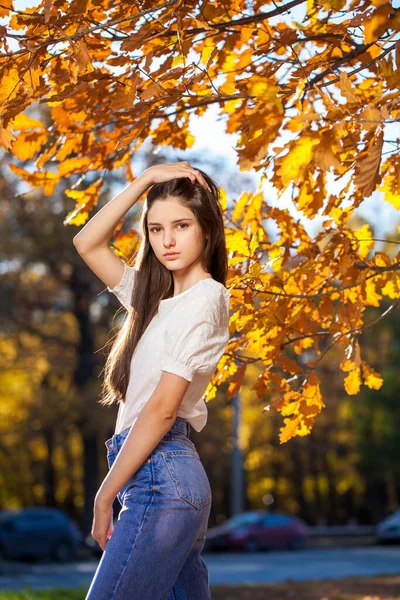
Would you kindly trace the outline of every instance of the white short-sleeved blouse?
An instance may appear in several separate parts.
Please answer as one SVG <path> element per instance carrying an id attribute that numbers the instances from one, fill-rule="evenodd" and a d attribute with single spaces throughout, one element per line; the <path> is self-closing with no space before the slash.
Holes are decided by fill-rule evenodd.
<path id="1" fill-rule="evenodd" d="M 177 415 L 187 420 L 197 432 L 201 431 L 207 421 L 207 407 L 203 397 L 210 380 L 229 340 L 229 293 L 224 285 L 211 278 L 207 278 L 199 281 L 180 294 L 160 301 L 158 311 L 146 329 L 136 347 L 131 360 L 130 375 L 125 400 L 119 404 L 115 433 L 119 433 L 134 423 L 156 387 L 163 371 L 176 374 L 191 382 L 180 405 Z M 114 288 L 106 288 L 116 295 L 121 303 L 127 310 L 131 309 L 131 298 L 137 271 L 123 261 L 124 269 L 120 283 Z"/>

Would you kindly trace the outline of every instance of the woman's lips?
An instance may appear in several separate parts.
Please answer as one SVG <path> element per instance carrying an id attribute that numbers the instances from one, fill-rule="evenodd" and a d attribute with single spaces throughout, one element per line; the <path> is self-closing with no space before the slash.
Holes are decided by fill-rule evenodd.
<path id="1" fill-rule="evenodd" d="M 174 253 L 176 254 L 170 254 L 165 256 L 166 260 L 171 260 L 177 258 L 179 255 L 179 253 Z"/>

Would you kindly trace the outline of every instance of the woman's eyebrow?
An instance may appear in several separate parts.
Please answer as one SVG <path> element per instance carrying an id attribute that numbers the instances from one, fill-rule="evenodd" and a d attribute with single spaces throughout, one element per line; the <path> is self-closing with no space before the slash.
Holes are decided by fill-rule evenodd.
<path id="1" fill-rule="evenodd" d="M 173 224 L 178 222 L 186 220 L 190 221 L 194 220 L 190 218 L 181 218 L 172 221 Z M 161 225 L 161 223 L 153 222 L 149 222 L 148 224 L 149 226 L 156 225 Z"/>

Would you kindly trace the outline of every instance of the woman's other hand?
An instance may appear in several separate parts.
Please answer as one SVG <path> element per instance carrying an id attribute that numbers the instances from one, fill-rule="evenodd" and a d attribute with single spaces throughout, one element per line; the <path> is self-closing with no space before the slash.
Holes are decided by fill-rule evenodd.
<path id="1" fill-rule="evenodd" d="M 111 537 L 114 529 L 113 520 L 113 512 L 112 503 L 95 499 L 94 506 L 94 515 L 91 533 L 92 537 L 97 541 L 103 551 L 104 551 L 109 537 Z"/>

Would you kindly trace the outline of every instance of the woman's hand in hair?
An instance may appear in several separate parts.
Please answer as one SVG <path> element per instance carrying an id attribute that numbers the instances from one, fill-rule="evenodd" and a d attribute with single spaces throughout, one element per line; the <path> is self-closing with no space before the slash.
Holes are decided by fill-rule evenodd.
<path id="1" fill-rule="evenodd" d="M 142 173 L 142 177 L 146 177 L 150 181 L 150 185 L 167 181 L 177 178 L 186 177 L 190 178 L 193 184 L 197 181 L 201 185 L 207 188 L 211 193 L 211 190 L 201 173 L 193 167 L 186 161 L 171 163 L 167 163 L 151 166 Z"/>

